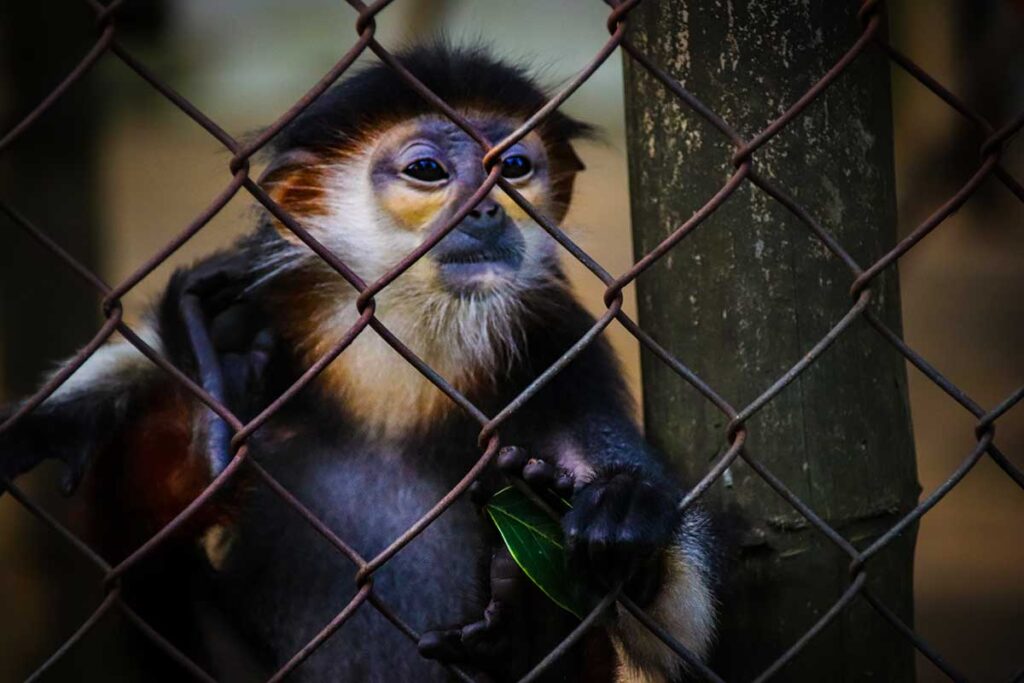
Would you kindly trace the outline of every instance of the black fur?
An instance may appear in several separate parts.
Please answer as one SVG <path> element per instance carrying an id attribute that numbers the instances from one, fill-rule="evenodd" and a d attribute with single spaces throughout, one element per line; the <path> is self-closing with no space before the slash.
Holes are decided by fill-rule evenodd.
<path id="1" fill-rule="evenodd" d="M 398 75 L 385 64 L 377 62 L 346 79 L 323 95 L 273 139 L 272 149 L 275 154 L 298 150 L 321 151 L 359 136 L 364 128 L 419 115 L 431 106 Z M 454 47 L 441 43 L 413 48 L 397 55 L 397 60 L 440 98 L 455 108 L 485 105 L 489 110 L 524 117 L 532 115 L 547 102 L 548 95 L 534 83 L 524 68 L 497 60 L 484 47 Z M 556 110 L 547 117 L 540 130 L 545 138 L 563 145 L 574 139 L 593 135 L 593 128 Z"/>

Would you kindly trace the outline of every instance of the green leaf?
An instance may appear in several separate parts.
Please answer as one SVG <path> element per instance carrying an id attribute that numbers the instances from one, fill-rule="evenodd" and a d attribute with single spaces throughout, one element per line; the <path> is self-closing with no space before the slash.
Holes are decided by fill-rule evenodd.
<path id="1" fill-rule="evenodd" d="M 560 525 L 518 489 L 507 487 L 494 495 L 485 507 L 513 558 L 530 580 L 548 597 L 559 606 L 582 619 L 597 602 L 580 580 L 570 575 L 567 566 L 567 557 Z M 566 510 L 570 505 L 563 501 Z"/>

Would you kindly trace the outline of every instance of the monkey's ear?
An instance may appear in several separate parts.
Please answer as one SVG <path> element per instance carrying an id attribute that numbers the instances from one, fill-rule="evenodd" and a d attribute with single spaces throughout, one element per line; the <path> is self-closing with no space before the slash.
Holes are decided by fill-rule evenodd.
<path id="1" fill-rule="evenodd" d="M 586 166 L 580 158 L 572 145 L 568 143 L 567 147 L 566 162 L 566 168 L 573 173 L 577 173 L 586 170 Z"/>
<path id="2" fill-rule="evenodd" d="M 289 172 L 302 167 L 315 165 L 320 161 L 320 157 L 311 151 L 302 149 L 288 151 L 278 155 L 270 161 L 259 177 L 257 182 L 261 185 L 268 185 L 278 182 Z"/>
<path id="3" fill-rule="evenodd" d="M 565 143 L 552 151 L 553 173 L 554 180 L 553 189 L 553 196 L 555 212 L 554 217 L 559 223 L 563 220 L 568 210 L 572 197 L 574 185 L 577 174 L 586 168 L 582 161 L 571 144 Z"/>
<path id="4" fill-rule="evenodd" d="M 271 161 L 258 179 L 258 183 L 274 201 L 292 216 L 301 222 L 303 217 L 320 214 L 324 211 L 323 158 L 311 151 L 300 149 L 281 153 Z M 287 240 L 297 243 L 301 241 L 274 217 L 273 223 L 278 232 Z"/>

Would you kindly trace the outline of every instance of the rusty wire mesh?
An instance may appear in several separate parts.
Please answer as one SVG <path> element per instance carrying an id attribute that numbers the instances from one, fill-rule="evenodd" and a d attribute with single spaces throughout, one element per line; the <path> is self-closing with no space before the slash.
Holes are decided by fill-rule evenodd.
<path id="1" fill-rule="evenodd" d="M 373 590 L 373 575 L 461 496 L 491 461 L 500 446 L 501 424 L 615 320 L 730 419 L 724 433 L 729 447 L 679 505 L 690 506 L 739 458 L 850 559 L 848 586 L 819 620 L 760 674 L 758 682 L 774 676 L 860 595 L 924 656 L 953 681 L 966 678 L 865 587 L 869 560 L 947 495 L 986 454 L 1022 489 L 1024 474 L 994 444 L 995 422 L 1024 397 L 1024 385 L 989 410 L 981 406 L 911 348 L 868 309 L 874 280 L 969 200 L 984 180 L 992 175 L 1024 203 L 1024 188 L 999 161 L 1006 144 L 1024 125 L 1024 112 L 997 128 L 886 41 L 881 29 L 881 0 L 863 0 L 860 7 L 861 35 L 809 90 L 758 134 L 746 140 L 626 38 L 628 16 L 641 0 L 612 1 L 606 25 L 611 36 L 581 71 L 509 136 L 493 145 L 459 114 L 415 79 L 375 38 L 375 16 L 394 0 L 380 0 L 371 4 L 346 0 L 359 13 L 355 23 L 356 40 L 319 82 L 259 136 L 243 145 L 141 63 L 118 41 L 116 19 L 122 0 L 107 4 L 86 0 L 96 15 L 99 37 L 79 63 L 43 101 L 0 140 L 1 153 L 103 57 L 111 53 L 233 153 L 228 166 L 233 178 L 208 207 L 168 243 L 117 286 L 109 286 L 7 203 L 0 201 L 0 210 L 102 295 L 104 322 L 93 339 L 0 426 L 0 434 L 42 403 L 116 331 L 224 420 L 233 432 L 223 471 L 175 518 L 122 561 L 113 566 L 10 482 L 2 482 L 11 495 L 103 572 L 106 595 L 94 612 L 32 676 L 44 672 L 114 608 L 194 678 L 209 681 L 214 679 L 153 628 L 121 598 L 120 579 L 159 546 L 245 466 L 357 567 L 355 597 L 271 678 L 278 681 L 301 664 L 350 617 L 369 603 L 410 639 L 412 647 L 419 635 Z M 373 52 L 413 89 L 483 146 L 487 179 L 453 217 L 377 281 L 367 283 L 317 241 L 265 193 L 249 175 L 249 160 L 329 87 L 366 51 Z M 219 399 L 169 363 L 143 341 L 122 319 L 121 298 L 197 233 L 243 188 L 358 291 L 359 321 L 287 391 L 245 425 Z M 366 559 L 350 547 L 248 455 L 247 438 L 353 342 L 368 326 L 481 426 L 478 459 L 453 489 L 377 556 Z M 916 507 L 864 550 L 858 550 L 793 493 L 746 449 L 747 421 L 815 361 L 860 317 L 942 390 L 976 418 L 976 445 L 944 483 L 921 499 Z M 622 312 L 622 289 L 699 227 L 745 182 L 752 183 L 784 206 L 850 271 L 852 304 L 847 313 L 796 363 L 750 404 L 737 409 Z M 575 92 L 618 49 L 653 76 L 684 105 L 710 123 L 736 147 L 731 161 L 735 170 L 718 192 L 667 238 L 624 273 L 614 277 L 537 210 L 500 176 L 500 156 Z M 496 415 L 488 416 L 420 359 L 375 317 L 375 296 L 441 240 L 481 199 L 498 186 L 574 257 L 605 284 L 605 311 L 585 336 Z M 753 156 L 811 105 L 865 50 L 879 50 L 975 127 L 982 138 L 979 166 L 965 184 L 893 248 L 865 268 L 858 264 L 817 220 L 771 180 L 754 170 Z M 545 656 L 523 680 L 531 680 L 580 639 L 616 599 L 687 662 L 693 675 L 712 681 L 722 680 L 625 596 L 612 590 L 556 649 Z M 470 672 L 450 666 L 459 679 L 472 680 Z"/>

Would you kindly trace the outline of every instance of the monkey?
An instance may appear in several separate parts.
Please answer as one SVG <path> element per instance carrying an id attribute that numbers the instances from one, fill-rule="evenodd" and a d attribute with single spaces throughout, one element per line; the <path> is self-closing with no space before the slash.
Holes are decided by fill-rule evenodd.
<path id="1" fill-rule="evenodd" d="M 525 580 L 477 504 L 506 474 L 543 495 L 561 494 L 571 506 L 560 520 L 573 576 L 601 592 L 618 585 L 696 657 L 705 657 L 714 637 L 718 549 L 709 515 L 697 505 L 679 509 L 685 490 L 640 432 L 617 358 L 599 335 L 499 427 L 502 450 L 477 484 L 372 575 L 373 593 L 422 634 L 417 644 L 366 603 L 290 675 L 299 680 L 450 680 L 443 663 L 464 665 L 500 681 L 524 675 L 578 623 Z M 364 558 L 379 553 L 441 499 L 480 458 L 479 424 L 394 350 L 376 329 L 368 327 L 247 439 L 249 456 Z M 481 144 L 408 87 L 389 66 L 377 62 L 334 84 L 272 139 L 259 186 L 292 218 L 367 283 L 379 279 L 465 204 L 487 177 Z M 244 467 L 158 551 L 123 576 L 125 596 L 163 634 L 219 680 L 263 679 L 291 659 L 357 593 L 356 567 Z M 489 416 L 500 411 L 595 325 L 569 285 L 555 239 L 500 188 L 495 188 L 428 252 L 374 297 L 374 315 L 435 372 Z M 101 347 L 47 399 L 0 434 L 0 482 L 11 480 L 48 458 L 66 463 L 68 491 L 82 483 L 96 505 L 104 552 L 123 558 L 169 522 L 223 471 L 230 433 L 223 421 L 128 341 L 117 338 Z M 356 290 L 272 212 L 263 211 L 252 230 L 231 246 L 174 273 L 138 336 L 198 385 L 211 387 L 195 332 L 200 328 L 214 354 L 222 400 L 244 423 L 261 412 L 360 321 Z M 504 139 L 546 103 L 548 95 L 523 66 L 495 58 L 484 46 L 455 47 L 444 42 L 411 48 L 395 56 L 399 63 L 491 141 Z M 556 110 L 501 155 L 500 175 L 555 226 L 564 221 L 582 164 L 572 144 L 596 134 L 592 127 Z M 585 639 L 553 664 L 550 680 L 671 681 L 687 675 L 683 661 L 618 604 Z M 17 403 L 0 411 L 0 423 L 19 409 Z"/>

